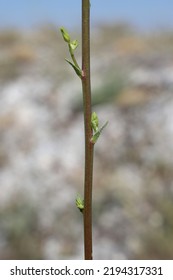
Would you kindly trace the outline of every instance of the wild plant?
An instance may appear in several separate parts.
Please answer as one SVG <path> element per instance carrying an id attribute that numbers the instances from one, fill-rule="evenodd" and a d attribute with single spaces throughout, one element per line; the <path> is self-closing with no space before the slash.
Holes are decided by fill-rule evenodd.
<path id="1" fill-rule="evenodd" d="M 76 59 L 75 54 L 76 49 L 78 46 L 78 40 L 72 40 L 67 30 L 63 27 L 60 28 L 64 41 L 67 43 L 71 60 L 65 59 L 69 65 L 73 68 L 76 74 L 80 79 L 82 84 L 83 100 L 84 127 L 85 141 L 85 156 L 84 179 L 84 199 L 77 195 L 76 202 L 77 207 L 83 215 L 84 227 L 84 260 L 93 260 L 92 251 L 92 196 L 93 174 L 93 169 L 94 147 L 100 135 L 104 128 L 107 124 L 107 121 L 103 126 L 99 127 L 99 120 L 97 114 L 94 112 L 92 112 L 91 93 L 91 86 L 90 63 L 90 0 L 82 0 L 82 66 L 80 67 Z"/>

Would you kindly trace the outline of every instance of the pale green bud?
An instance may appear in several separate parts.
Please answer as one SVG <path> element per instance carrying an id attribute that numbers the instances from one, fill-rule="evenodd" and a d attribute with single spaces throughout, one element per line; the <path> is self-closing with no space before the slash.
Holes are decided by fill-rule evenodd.
<path id="1" fill-rule="evenodd" d="M 65 42 L 70 43 L 70 37 L 67 31 L 64 27 L 61 27 L 60 30 L 62 35 Z"/>
<path id="2" fill-rule="evenodd" d="M 92 128 L 94 131 L 95 132 L 98 130 L 99 122 L 97 114 L 94 112 L 93 112 L 91 116 L 91 124 Z"/>
<path id="3" fill-rule="evenodd" d="M 84 208 L 84 200 L 80 198 L 82 197 L 78 196 L 77 196 L 76 200 L 76 204 L 77 208 L 81 211 L 79 212 L 83 212 Z"/>
<path id="4" fill-rule="evenodd" d="M 70 45 L 71 49 L 74 50 L 78 47 L 78 42 L 79 41 L 75 40 L 71 42 Z"/>

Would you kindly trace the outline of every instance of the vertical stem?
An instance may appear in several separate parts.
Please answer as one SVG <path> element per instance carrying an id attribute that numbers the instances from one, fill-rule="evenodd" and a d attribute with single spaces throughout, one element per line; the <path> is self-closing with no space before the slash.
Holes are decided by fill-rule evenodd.
<path id="1" fill-rule="evenodd" d="M 90 0 L 82 0 L 82 80 L 83 98 L 84 116 L 85 138 L 85 167 L 84 190 L 84 250 L 85 260 L 92 260 L 92 188 L 93 166 L 93 157 L 94 145 L 90 141 L 92 136 L 91 119 L 91 94 L 90 71 Z"/>

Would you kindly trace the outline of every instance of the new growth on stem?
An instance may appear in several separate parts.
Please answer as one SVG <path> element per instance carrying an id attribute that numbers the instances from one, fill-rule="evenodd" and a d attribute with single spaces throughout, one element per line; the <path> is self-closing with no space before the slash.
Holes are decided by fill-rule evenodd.
<path id="1" fill-rule="evenodd" d="M 95 144 L 100 136 L 101 133 L 106 126 L 107 126 L 108 122 L 108 121 L 102 126 L 99 128 L 99 122 L 97 114 L 94 112 L 93 111 L 91 118 L 91 126 L 93 130 L 93 136 L 92 136 L 90 141 L 91 141 L 92 144 Z"/>
<path id="2" fill-rule="evenodd" d="M 79 66 L 77 62 L 75 57 L 74 52 L 78 46 L 78 41 L 76 40 L 71 41 L 70 36 L 66 29 L 63 27 L 61 27 L 60 30 L 64 40 L 68 45 L 69 49 L 69 52 L 71 56 L 73 62 L 72 62 L 67 59 L 65 59 L 72 67 L 76 73 L 81 79 L 82 76 L 82 71 Z"/>
<path id="3" fill-rule="evenodd" d="M 83 213 L 84 207 L 84 200 L 78 195 L 76 198 L 76 205 L 78 209 L 79 209 L 81 213 Z"/>

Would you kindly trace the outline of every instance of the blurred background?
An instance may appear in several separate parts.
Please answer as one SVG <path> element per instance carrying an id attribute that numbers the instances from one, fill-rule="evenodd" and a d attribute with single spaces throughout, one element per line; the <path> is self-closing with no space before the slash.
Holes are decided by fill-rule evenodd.
<path id="1" fill-rule="evenodd" d="M 0 21 L 0 232 L 0 259 L 83 259 L 83 229 L 82 216 L 75 206 L 76 194 L 83 194 L 84 137 L 81 84 L 78 78 L 64 60 L 68 56 L 68 51 L 59 31 L 60 26 L 68 27 L 72 37 L 81 41 L 81 0 L 48 1 L 44 0 L 33 1 L 19 0 L 13 1 L 1 0 Z M 109 1 L 91 0 L 91 58 L 93 111 L 97 112 L 101 124 L 108 120 L 108 124 L 95 147 L 93 201 L 93 227 L 94 259 L 173 259 L 173 92 L 173 3 L 167 0 L 153 0 Z M 77 60 L 81 63 L 81 46 L 76 51 Z"/>

